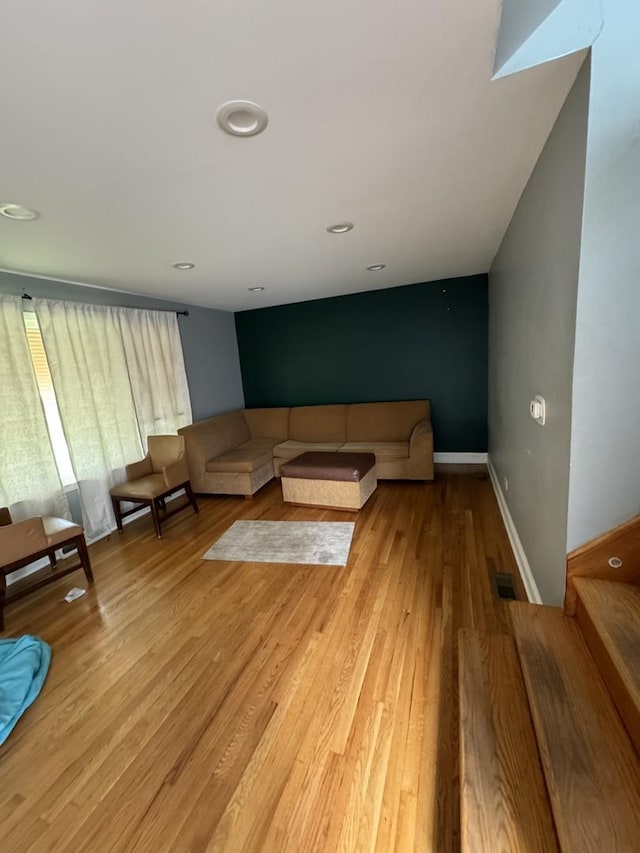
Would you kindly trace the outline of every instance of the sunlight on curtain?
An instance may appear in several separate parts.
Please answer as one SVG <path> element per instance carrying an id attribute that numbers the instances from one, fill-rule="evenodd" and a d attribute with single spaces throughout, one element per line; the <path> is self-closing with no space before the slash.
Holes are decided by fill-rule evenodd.
<path id="1" fill-rule="evenodd" d="M 40 327 L 66 438 L 78 485 L 87 534 L 91 539 L 115 527 L 109 492 L 111 487 L 125 479 L 125 465 L 141 459 L 144 455 L 127 365 L 117 309 L 89 304 L 33 300 Z"/>
<path id="2" fill-rule="evenodd" d="M 38 323 L 34 312 L 23 308 L 23 319 L 27 334 L 27 338 L 43 408 L 57 469 L 61 480 L 64 487 L 76 489 L 77 485 L 60 416 L 55 393 Z"/>
<path id="3" fill-rule="evenodd" d="M 18 296 L 0 295 L 0 505 L 9 506 L 14 521 L 40 514 L 70 518 L 69 506 L 57 471 L 29 349 L 23 318 L 22 301 Z"/>
<path id="4" fill-rule="evenodd" d="M 123 308 L 115 309 L 120 323 L 125 353 L 140 432 L 145 443 L 148 435 L 176 433 L 179 428 L 192 422 L 191 407 L 177 316 L 174 312 L 164 312 Z"/>

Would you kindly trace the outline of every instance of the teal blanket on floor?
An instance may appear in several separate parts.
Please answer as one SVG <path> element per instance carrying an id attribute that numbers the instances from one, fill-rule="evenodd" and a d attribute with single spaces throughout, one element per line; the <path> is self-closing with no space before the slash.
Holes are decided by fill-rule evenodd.
<path id="1" fill-rule="evenodd" d="M 36 699 L 45 681 L 51 658 L 51 648 L 47 643 L 35 636 L 26 635 L 16 639 L 8 639 L 0 640 L 0 745 L 6 740 L 22 714 Z"/>

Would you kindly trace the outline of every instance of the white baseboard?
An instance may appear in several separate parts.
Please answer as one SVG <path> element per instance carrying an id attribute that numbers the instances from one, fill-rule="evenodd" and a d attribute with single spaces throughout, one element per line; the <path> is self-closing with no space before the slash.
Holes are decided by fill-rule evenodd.
<path id="1" fill-rule="evenodd" d="M 503 492 L 500 486 L 499 480 L 490 458 L 487 462 L 488 470 L 501 514 L 507 533 L 529 602 L 536 604 L 542 604 L 542 600 L 534 577 L 523 546 L 519 537 L 515 524 L 511 515 Z"/>
<path id="2" fill-rule="evenodd" d="M 434 462 L 442 464 L 486 464 L 488 459 L 488 454 L 485 452 L 434 452 Z"/>

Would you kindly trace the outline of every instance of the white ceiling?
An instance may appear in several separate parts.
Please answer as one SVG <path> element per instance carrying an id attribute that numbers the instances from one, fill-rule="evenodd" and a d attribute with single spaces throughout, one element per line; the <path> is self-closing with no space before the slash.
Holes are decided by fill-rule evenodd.
<path id="1" fill-rule="evenodd" d="M 4 71 L 0 79 L 0 202 L 16 202 L 41 211 L 41 219 L 27 224 L 0 219 L 0 268 L 235 310 L 488 271 L 519 196 L 582 61 L 577 55 L 491 83 L 500 0 L 315 0 L 180 0 L 23 0 L 3 5 L 0 51 Z M 216 107 L 230 99 L 252 99 L 269 111 L 269 126 L 261 136 L 244 139 L 224 135 L 215 124 Z M 330 236 L 324 228 L 343 219 L 356 223 L 353 232 Z M 180 273 L 170 266 L 175 261 L 194 261 L 196 269 Z M 383 272 L 365 272 L 366 264 L 387 263 Z M 267 287 L 261 294 L 247 292 L 256 284 Z"/>

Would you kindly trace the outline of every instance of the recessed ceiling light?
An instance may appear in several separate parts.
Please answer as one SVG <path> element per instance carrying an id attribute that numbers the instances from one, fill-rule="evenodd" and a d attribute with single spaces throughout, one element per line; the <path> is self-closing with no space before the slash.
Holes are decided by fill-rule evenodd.
<path id="1" fill-rule="evenodd" d="M 349 222 L 342 222 L 327 227 L 326 230 L 331 233 L 341 234 L 349 231 L 353 229 L 354 227 L 353 223 Z"/>
<path id="2" fill-rule="evenodd" d="M 194 268 L 196 264 L 189 262 L 177 262 L 172 265 L 175 269 L 182 270 L 189 270 Z"/>
<path id="3" fill-rule="evenodd" d="M 218 123 L 222 130 L 232 135 L 241 136 L 252 136 L 261 133 L 266 127 L 268 123 L 268 116 L 265 110 L 258 105 L 250 101 L 240 100 L 225 102 L 218 110 L 216 115 Z"/>
<path id="4" fill-rule="evenodd" d="M 0 205 L 0 214 L 10 219 L 18 221 L 30 221 L 38 219 L 40 215 L 39 212 L 14 203 L 5 203 Z"/>
<path id="5" fill-rule="evenodd" d="M 248 288 L 249 292 L 260 292 L 265 290 L 265 286 L 257 286 Z"/>
<path id="6" fill-rule="evenodd" d="M 378 264 L 373 264 L 366 267 L 367 271 L 379 271 L 385 268 L 386 266 L 385 264 L 377 263 Z"/>

